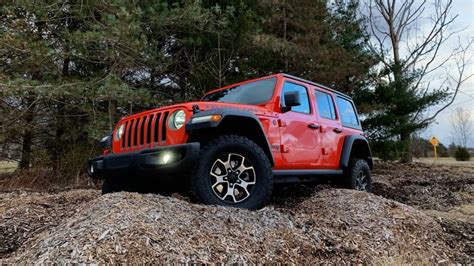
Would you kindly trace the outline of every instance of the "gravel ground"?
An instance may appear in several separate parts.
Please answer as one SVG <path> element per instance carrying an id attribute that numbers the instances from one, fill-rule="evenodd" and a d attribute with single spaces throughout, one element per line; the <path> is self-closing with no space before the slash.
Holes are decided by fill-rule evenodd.
<path id="1" fill-rule="evenodd" d="M 0 263 L 155 263 L 159 262 L 234 263 L 262 263 L 267 262 L 308 264 L 319 263 L 437 263 L 448 262 L 473 263 L 473 208 L 472 173 L 444 167 L 428 168 L 424 165 L 378 164 L 375 173 L 375 195 L 371 194 L 322 186 L 314 188 L 299 185 L 277 190 L 272 204 L 262 210 L 256 211 L 193 204 L 178 195 L 167 197 L 152 194 L 118 193 L 101 196 L 98 190 L 85 189 L 54 193 L 46 193 L 19 191 L 0 194 Z"/>

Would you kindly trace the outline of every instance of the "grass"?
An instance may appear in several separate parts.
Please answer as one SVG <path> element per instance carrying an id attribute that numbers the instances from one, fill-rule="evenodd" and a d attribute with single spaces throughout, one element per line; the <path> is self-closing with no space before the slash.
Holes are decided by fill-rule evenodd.
<path id="1" fill-rule="evenodd" d="M 459 166 L 463 167 L 472 168 L 474 169 L 474 158 L 471 157 L 470 161 L 456 161 L 454 158 L 450 157 L 438 157 L 435 161 L 435 159 L 431 157 L 432 158 L 414 158 L 414 161 L 417 162 L 428 164 L 433 165 L 431 164 L 438 165 L 455 166 Z"/>
<path id="2" fill-rule="evenodd" d="M 469 203 L 467 204 L 461 205 L 454 208 L 448 211 L 428 210 L 423 211 L 425 212 L 436 218 L 441 218 L 451 220 L 460 221 L 466 223 L 474 224 L 474 221 L 472 221 L 472 217 L 474 217 L 474 205 L 473 203 Z"/>
<path id="3" fill-rule="evenodd" d="M 18 163 L 17 162 L 9 161 L 0 161 L 0 174 L 5 173 L 10 173 L 14 172 L 17 168 L 18 167 Z"/>

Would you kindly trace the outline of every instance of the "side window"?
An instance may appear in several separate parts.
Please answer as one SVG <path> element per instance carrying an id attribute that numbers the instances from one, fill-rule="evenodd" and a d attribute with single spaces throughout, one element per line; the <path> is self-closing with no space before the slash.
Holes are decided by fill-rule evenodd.
<path id="1" fill-rule="evenodd" d="M 336 118 L 335 110 L 333 101 L 331 95 L 327 93 L 317 90 L 315 92 L 316 101 L 318 110 L 320 117 L 335 120 Z"/>
<path id="2" fill-rule="evenodd" d="M 303 113 L 308 114 L 310 113 L 310 108 L 307 90 L 304 86 L 298 85 L 294 83 L 289 82 L 285 82 L 283 86 L 281 98 L 282 104 L 284 106 L 286 106 L 284 102 L 284 95 L 286 92 L 290 92 L 295 91 L 299 92 L 300 100 L 301 105 L 292 107 L 291 111 Z"/>
<path id="3" fill-rule="evenodd" d="M 339 97 L 337 97 L 336 100 L 339 111 L 341 117 L 341 121 L 343 125 L 354 126 L 358 127 L 359 125 L 359 121 L 357 117 L 355 109 L 353 105 L 349 100 Z"/>

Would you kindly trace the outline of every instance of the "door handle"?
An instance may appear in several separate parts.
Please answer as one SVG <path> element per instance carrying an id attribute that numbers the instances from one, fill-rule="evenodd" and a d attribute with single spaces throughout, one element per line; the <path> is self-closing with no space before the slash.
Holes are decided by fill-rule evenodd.
<path id="1" fill-rule="evenodd" d="M 334 128 L 333 130 L 335 133 L 339 133 L 338 134 L 342 132 L 342 129 L 338 128 Z"/>
<path id="2" fill-rule="evenodd" d="M 316 124 L 312 123 L 307 125 L 309 126 L 308 127 L 312 129 L 318 129 L 320 126 Z"/>

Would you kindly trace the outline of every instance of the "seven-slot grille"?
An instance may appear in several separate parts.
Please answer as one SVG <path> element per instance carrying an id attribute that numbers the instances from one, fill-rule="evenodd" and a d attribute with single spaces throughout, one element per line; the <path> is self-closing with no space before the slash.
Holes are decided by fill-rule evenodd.
<path id="1" fill-rule="evenodd" d="M 121 139 L 121 150 L 126 150 L 135 148 L 144 148 L 149 147 L 153 144 L 158 145 L 162 145 L 166 143 L 166 123 L 169 113 L 168 111 L 164 112 L 160 112 L 154 113 L 139 117 L 128 120 L 124 123 L 124 131 L 123 136 Z"/>

